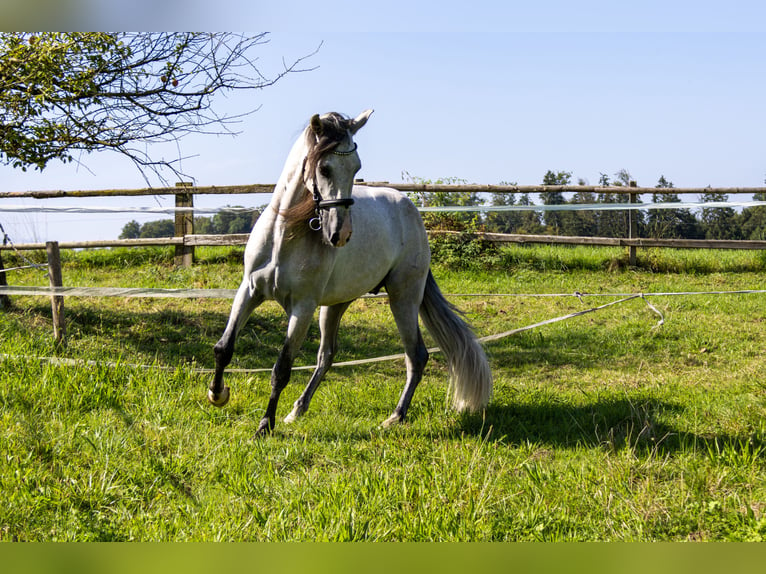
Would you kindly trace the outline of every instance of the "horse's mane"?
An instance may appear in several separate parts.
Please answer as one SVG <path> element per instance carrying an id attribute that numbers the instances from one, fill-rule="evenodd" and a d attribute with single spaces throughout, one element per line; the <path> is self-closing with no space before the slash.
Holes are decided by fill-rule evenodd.
<path id="1" fill-rule="evenodd" d="M 319 162 L 324 155 L 337 147 L 340 143 L 346 139 L 351 123 L 350 119 L 336 112 L 331 112 L 321 117 L 315 116 L 305 130 L 303 134 L 308 151 L 302 167 L 301 177 L 305 177 L 306 173 L 314 175 Z M 303 233 L 308 229 L 308 225 L 300 225 L 308 222 L 314 214 L 315 208 L 312 191 L 308 190 L 304 198 L 298 203 L 292 207 L 278 213 L 284 217 L 289 235 L 293 237 Z"/>

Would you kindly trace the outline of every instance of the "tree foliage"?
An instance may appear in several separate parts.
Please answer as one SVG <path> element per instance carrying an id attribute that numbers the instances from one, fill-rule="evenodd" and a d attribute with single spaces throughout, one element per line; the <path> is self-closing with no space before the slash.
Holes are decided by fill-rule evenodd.
<path id="1" fill-rule="evenodd" d="M 485 201 L 476 192 L 455 192 L 423 191 L 409 193 L 410 198 L 418 207 L 461 206 L 469 206 L 482 205 Z M 422 214 L 424 223 L 427 229 L 444 230 L 477 231 L 480 219 L 479 213 L 471 212 L 465 213 L 453 212 L 426 212 Z M 428 186 L 432 184 L 441 185 L 454 185 L 467 184 L 466 180 L 454 177 L 448 178 L 441 178 L 434 181 L 416 177 L 404 171 L 403 176 L 412 183 Z"/>
<path id="2" fill-rule="evenodd" d="M 296 70 L 302 58 L 289 65 L 273 77 L 265 77 L 255 65 L 254 50 L 267 41 L 266 34 L 249 37 L 227 33 L 1 33 L 0 38 L 0 163 L 25 170 L 31 167 L 42 171 L 52 160 L 73 161 L 76 153 L 107 149 L 126 155 L 145 173 L 147 169 L 159 176 L 161 168 L 170 168 L 175 174 L 179 159 L 169 161 L 152 157 L 145 144 L 176 141 L 189 133 L 231 133 L 231 124 L 243 115 L 220 114 L 212 104 L 217 95 L 236 90 L 259 89 L 273 84 L 286 74 Z"/>
<path id="3" fill-rule="evenodd" d="M 553 211 L 546 211 L 543 216 L 548 233 L 556 234 L 561 233 L 566 220 L 569 213 Z M 542 184 L 548 186 L 561 186 L 570 184 L 572 175 L 571 172 L 563 171 L 555 172 L 548 170 L 543 178 Z M 563 193 L 560 191 L 549 191 L 540 193 L 540 197 L 544 205 L 561 205 L 566 203 Z"/>
<path id="4" fill-rule="evenodd" d="M 646 235 L 655 238 L 666 238 L 675 239 L 679 238 L 694 239 L 700 238 L 700 223 L 690 210 L 681 208 L 677 209 L 668 208 L 651 210 L 647 214 Z M 652 194 L 652 203 L 681 203 L 681 199 L 673 190 L 675 186 L 662 175 L 655 187 L 658 191 Z"/>
<path id="5" fill-rule="evenodd" d="M 194 233 L 199 234 L 208 234 L 215 235 L 249 233 L 258 217 L 266 207 L 262 206 L 247 213 L 224 210 L 210 217 L 195 217 L 194 222 Z M 175 230 L 174 220 L 169 219 L 151 221 L 141 224 L 133 220 L 124 225 L 118 239 L 154 238 L 174 236 Z M 236 210 L 242 206 L 234 206 Z"/>

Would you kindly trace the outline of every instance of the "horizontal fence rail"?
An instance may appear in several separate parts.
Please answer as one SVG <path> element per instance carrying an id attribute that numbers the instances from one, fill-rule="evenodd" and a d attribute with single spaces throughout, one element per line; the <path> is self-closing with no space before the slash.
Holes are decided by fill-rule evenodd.
<path id="1" fill-rule="evenodd" d="M 611 246 L 618 247 L 669 248 L 715 249 L 766 249 L 766 240 L 703 240 L 679 239 L 626 238 L 579 236 L 537 235 L 492 233 L 486 232 L 469 233 L 465 232 L 441 231 L 430 231 L 430 235 L 451 235 L 466 234 L 484 240 L 497 243 L 512 243 L 521 244 L 532 243 Z"/>
<path id="2" fill-rule="evenodd" d="M 444 231 L 430 231 L 429 235 L 470 235 L 476 238 L 497 243 L 587 245 L 622 247 L 653 248 L 720 249 L 748 249 L 757 250 L 766 249 L 766 240 L 704 240 L 682 239 L 626 238 L 579 236 L 509 234 L 482 232 L 475 233 Z M 123 247 L 160 246 L 241 246 L 247 243 L 250 234 L 232 234 L 228 235 L 193 235 L 177 237 L 69 242 L 59 242 L 60 249 L 77 249 Z M 16 244 L 0 245 L 0 250 L 42 250 L 46 248 L 46 243 L 24 243 Z"/>
<path id="3" fill-rule="evenodd" d="M 250 234 L 230 234 L 228 235 L 186 235 L 181 237 L 148 238 L 63 242 L 58 243 L 61 249 L 103 248 L 111 247 L 171 246 L 185 246 L 189 247 L 200 246 L 226 246 L 245 245 Z M 14 244 L 0 245 L 0 250 L 34 250 L 45 249 L 46 243 L 22 243 Z"/>
<path id="4" fill-rule="evenodd" d="M 253 212 L 259 208 L 240 207 L 202 208 L 193 206 L 193 195 L 272 194 L 275 184 L 259 184 L 216 186 L 196 186 L 186 183 L 175 187 L 130 189 L 29 191 L 0 193 L 0 212 L 133 213 L 151 213 L 174 214 L 176 219 L 176 237 L 59 242 L 60 249 L 154 246 L 175 246 L 179 264 L 190 265 L 193 259 L 193 248 L 197 246 L 213 246 L 242 245 L 247 242 L 247 234 L 223 235 L 194 235 L 193 230 L 193 215 L 209 214 L 226 212 L 234 213 Z M 648 188 L 633 186 L 533 185 L 483 185 L 477 184 L 455 185 L 378 182 L 367 182 L 360 180 L 356 184 L 372 187 L 388 187 L 409 193 L 510 193 L 585 192 L 628 196 L 630 203 L 607 203 L 544 205 L 532 205 L 420 206 L 420 211 L 489 212 L 514 211 L 582 211 L 595 210 L 632 212 L 659 209 L 694 209 L 766 206 L 766 201 L 641 203 L 636 200 L 642 195 L 662 193 L 681 195 L 712 193 L 731 195 L 766 195 L 766 187 Z M 766 242 L 742 240 L 699 240 L 638 238 L 631 235 L 626 238 L 482 233 L 477 236 L 489 241 L 511 243 L 534 243 L 621 246 L 631 249 L 632 260 L 636 247 L 704 248 L 717 249 L 765 249 Z M 39 200 L 69 198 L 158 196 L 171 195 L 176 197 L 176 207 L 68 207 L 9 205 L 1 200 L 30 198 Z M 0 244 L 0 250 L 34 250 L 45 249 L 45 243 Z"/>
<path id="5" fill-rule="evenodd" d="M 246 194 L 269 194 L 273 192 L 275 184 L 249 184 L 247 185 L 213 186 L 202 186 L 196 187 L 187 185 L 175 187 L 126 189 L 88 190 L 56 190 L 38 191 L 6 192 L 0 193 L 0 199 L 5 198 L 15 199 L 20 198 L 48 199 L 63 198 L 106 197 L 155 196 L 187 194 L 191 192 L 196 195 L 223 195 Z"/>
<path id="6" fill-rule="evenodd" d="M 389 187 L 403 192 L 490 193 L 497 192 L 518 193 L 575 192 L 605 193 L 626 195 L 635 194 L 642 195 L 660 193 L 670 193 L 682 195 L 690 194 L 713 193 L 732 195 L 745 194 L 766 194 L 766 187 L 668 188 L 617 186 L 545 185 L 498 185 L 468 184 L 458 185 L 379 182 L 368 182 L 360 180 L 356 184 L 372 187 Z M 175 195 L 191 193 L 199 195 L 270 194 L 274 191 L 275 184 L 248 184 L 246 185 L 212 186 L 188 186 L 153 188 L 95 190 L 62 190 L 7 192 L 0 193 L 0 198 L 23 198 L 46 199 L 73 197 L 114 197 Z"/>

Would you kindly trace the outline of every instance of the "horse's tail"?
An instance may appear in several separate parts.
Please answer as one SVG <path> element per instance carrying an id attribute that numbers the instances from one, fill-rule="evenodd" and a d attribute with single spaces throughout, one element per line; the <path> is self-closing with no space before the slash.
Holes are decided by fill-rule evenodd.
<path id="1" fill-rule="evenodd" d="M 459 316 L 460 312 L 446 300 L 429 269 L 422 303 L 420 307 L 420 315 L 427 329 L 446 356 L 449 367 L 452 405 L 459 411 L 466 410 L 476 412 L 486 407 L 491 397 L 493 383 L 491 370 L 485 353 L 468 324 Z"/>

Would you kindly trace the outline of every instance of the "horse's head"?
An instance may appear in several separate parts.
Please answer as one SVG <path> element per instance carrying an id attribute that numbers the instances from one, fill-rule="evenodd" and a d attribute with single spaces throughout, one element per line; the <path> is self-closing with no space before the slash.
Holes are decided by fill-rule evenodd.
<path id="1" fill-rule="evenodd" d="M 336 113 L 313 116 L 306 131 L 308 151 L 304 165 L 303 177 L 306 187 L 313 195 L 315 213 L 309 224 L 312 230 L 321 231 L 325 242 L 334 247 L 341 247 L 348 242 L 352 231 L 350 208 L 354 201 L 351 196 L 355 176 L 361 167 L 361 163 L 353 136 L 367 121 L 373 110 L 367 110 L 354 119 L 346 118 Z"/>

